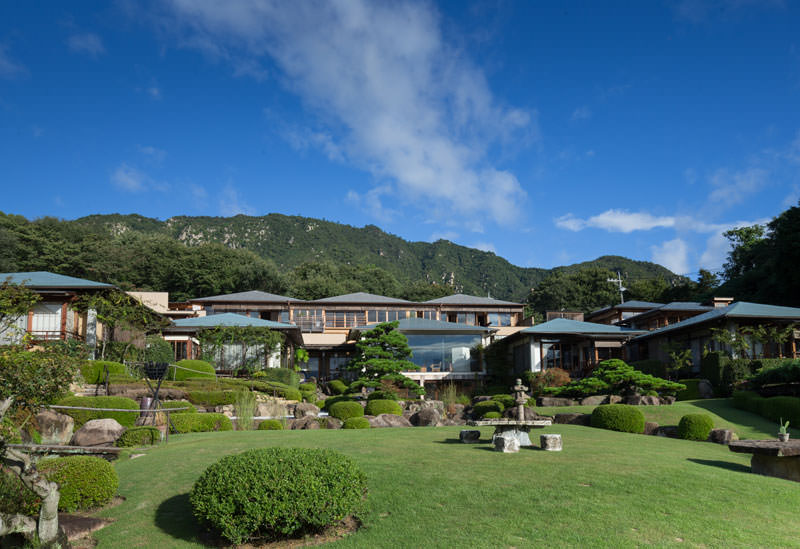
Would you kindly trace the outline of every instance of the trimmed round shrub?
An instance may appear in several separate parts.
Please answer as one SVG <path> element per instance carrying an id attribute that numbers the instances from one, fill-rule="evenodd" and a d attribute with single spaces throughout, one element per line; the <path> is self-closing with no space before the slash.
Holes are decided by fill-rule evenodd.
<path id="1" fill-rule="evenodd" d="M 336 395 L 341 395 L 345 393 L 348 387 L 344 382 L 338 379 L 336 379 L 329 382 L 328 385 L 329 389 Z"/>
<path id="2" fill-rule="evenodd" d="M 483 417 L 483 419 L 498 419 L 502 418 L 502 414 L 499 412 L 493 411 L 491 411 L 486 413 Z"/>
<path id="3" fill-rule="evenodd" d="M 678 436 L 683 439 L 704 441 L 708 439 L 709 434 L 714 427 L 713 420 L 709 415 L 703 414 L 687 414 L 682 417 L 678 426 Z"/>
<path id="4" fill-rule="evenodd" d="M 116 446 L 121 447 L 137 447 L 155 445 L 161 442 L 161 432 L 158 428 L 151 426 L 136 426 L 128 429 L 124 432 L 116 442 Z"/>
<path id="5" fill-rule="evenodd" d="M 344 429 L 367 429 L 371 428 L 370 424 L 367 418 L 363 417 L 351 417 L 344 421 L 342 427 Z"/>
<path id="6" fill-rule="evenodd" d="M 476 403 L 473 407 L 473 415 L 478 418 L 483 418 L 487 412 L 495 412 L 502 413 L 505 408 L 503 404 L 498 401 L 492 400 L 484 401 Z"/>
<path id="7" fill-rule="evenodd" d="M 496 394 L 491 397 L 492 401 L 493 400 L 501 403 L 505 409 L 516 406 L 513 396 L 506 394 Z"/>
<path id="8" fill-rule="evenodd" d="M 283 430 L 283 424 L 279 420 L 273 419 L 268 419 L 261 422 L 258 426 L 257 430 Z"/>
<path id="9" fill-rule="evenodd" d="M 192 391 L 188 393 L 187 398 L 191 403 L 206 406 L 218 406 L 235 404 L 236 396 L 236 391 Z"/>
<path id="10" fill-rule="evenodd" d="M 166 409 L 189 408 L 185 410 L 180 410 L 172 411 L 171 414 L 188 413 L 196 413 L 197 410 L 190 402 L 182 400 L 175 400 L 163 401 L 159 400 L 159 404 L 162 409 Z"/>
<path id="11" fill-rule="evenodd" d="M 364 412 L 367 415 L 371 415 L 376 416 L 382 414 L 387 414 L 402 415 L 403 411 L 402 408 L 398 402 L 393 400 L 369 400 L 366 405 Z"/>
<path id="12" fill-rule="evenodd" d="M 177 433 L 203 432 L 220 431 L 229 431 L 233 430 L 233 425 L 230 418 L 220 413 L 199 413 L 195 414 L 177 414 L 171 418 L 174 427 Z"/>
<path id="13" fill-rule="evenodd" d="M 127 374 L 124 364 L 112 361 L 101 361 L 87 361 L 80 366 L 80 373 L 84 380 L 88 384 L 96 384 L 104 381 L 104 366 L 108 366 L 109 374 L 113 376 L 123 376 L 127 379 L 132 379 Z"/>
<path id="14" fill-rule="evenodd" d="M 314 403 L 320 410 L 324 408 L 325 404 L 325 400 L 318 400 L 315 402 Z"/>
<path id="15" fill-rule="evenodd" d="M 396 393 L 392 391 L 379 390 L 375 390 L 367 396 L 367 400 L 391 400 L 395 401 L 399 399 Z"/>
<path id="16" fill-rule="evenodd" d="M 640 434 L 644 432 L 645 422 L 645 418 L 642 412 L 637 407 L 623 404 L 614 404 L 610 405 L 601 405 L 596 407 L 591 414 L 591 426 L 594 427 L 616 431 Z"/>
<path id="17" fill-rule="evenodd" d="M 324 406 L 325 409 L 330 410 L 332 405 L 338 402 L 354 402 L 353 398 L 347 395 L 338 395 L 326 398 Z"/>
<path id="18" fill-rule="evenodd" d="M 358 402 L 350 401 L 342 401 L 334 404 L 329 407 L 329 415 L 338 419 L 345 421 L 350 418 L 363 416 L 365 413 L 364 408 Z"/>
<path id="19" fill-rule="evenodd" d="M 104 459 L 92 456 L 67 456 L 44 461 L 38 464 L 38 469 L 49 481 L 58 483 L 60 487 L 59 511 L 68 512 L 91 509 L 108 503 L 117 491 L 119 482 L 117 473 L 112 465 Z"/>
<path id="20" fill-rule="evenodd" d="M 179 367 L 170 366 L 168 374 L 168 378 L 177 381 L 183 381 L 191 378 L 195 379 L 199 378 L 204 379 L 216 379 L 216 373 L 213 365 L 208 362 L 201 360 L 195 360 L 183 359 L 174 365 Z"/>
<path id="21" fill-rule="evenodd" d="M 139 410 L 139 404 L 131 398 L 107 396 L 92 397 L 72 396 L 58 401 L 57 405 L 68 406 L 98 408 L 124 409 Z M 74 420 L 75 431 L 90 420 L 110 418 L 116 420 L 124 427 L 132 427 L 139 416 L 138 413 L 81 410 L 58 409 L 54 411 L 71 416 Z"/>
<path id="22" fill-rule="evenodd" d="M 653 390 L 649 390 L 644 393 L 644 396 L 658 397 L 659 395 L 657 391 Z"/>
<path id="23" fill-rule="evenodd" d="M 312 382 L 299 383 L 298 388 L 301 392 L 305 391 L 316 392 L 316 384 Z"/>
<path id="24" fill-rule="evenodd" d="M 276 448 L 261 448 L 226 457 L 207 468 L 194 485 L 190 495 L 190 500 L 195 517 L 232 543 L 238 544 L 257 539 L 273 540 L 317 532 L 359 511 L 367 490 L 366 477 L 351 459 L 334 451 L 324 449 Z"/>

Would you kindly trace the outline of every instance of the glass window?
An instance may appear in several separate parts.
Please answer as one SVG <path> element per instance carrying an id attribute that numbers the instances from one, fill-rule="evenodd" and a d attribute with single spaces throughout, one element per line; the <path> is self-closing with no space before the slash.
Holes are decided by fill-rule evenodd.
<path id="1" fill-rule="evenodd" d="M 432 320 L 436 320 L 436 311 L 418 311 L 417 314 L 417 318 L 427 319 Z"/>
<path id="2" fill-rule="evenodd" d="M 287 310 L 284 310 L 280 311 L 280 322 L 284 323 L 288 323 L 289 321 L 289 311 Z"/>
<path id="3" fill-rule="evenodd" d="M 488 313 L 488 326 L 511 326 L 511 313 Z"/>
<path id="4" fill-rule="evenodd" d="M 481 371 L 481 366 L 477 358 L 473 356 L 472 349 L 481 342 L 481 337 L 477 335 L 413 335 L 408 335 L 409 345 L 412 349 L 412 362 L 428 371 L 443 371 L 464 372 Z"/>
<path id="5" fill-rule="evenodd" d="M 350 328 L 366 324 L 366 315 L 364 312 L 348 311 L 326 311 L 325 317 L 326 319 L 325 326 L 329 328 Z"/>
<path id="6" fill-rule="evenodd" d="M 322 309 L 296 309 L 293 313 L 293 319 L 295 324 L 300 327 L 301 331 L 306 333 L 313 332 L 323 332 L 323 314 Z"/>
<path id="7" fill-rule="evenodd" d="M 471 325 L 475 325 L 475 313 L 457 313 L 456 320 L 457 323 L 462 324 Z"/>

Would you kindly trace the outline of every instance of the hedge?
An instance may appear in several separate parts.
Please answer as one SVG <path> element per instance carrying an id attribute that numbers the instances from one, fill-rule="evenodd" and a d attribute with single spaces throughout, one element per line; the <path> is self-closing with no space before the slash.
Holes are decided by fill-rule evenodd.
<path id="1" fill-rule="evenodd" d="M 302 401 L 311 403 L 315 402 L 316 398 L 316 391 L 300 391 Z"/>
<path id="2" fill-rule="evenodd" d="M 108 503 L 117 491 L 119 483 L 118 475 L 113 466 L 104 459 L 92 456 L 67 456 L 41 461 L 37 466 L 38 470 L 51 482 L 58 482 L 60 489 L 59 511 L 68 512 L 91 509 Z"/>
<path id="3" fill-rule="evenodd" d="M 721 396 L 729 396 L 735 383 L 747 379 L 753 372 L 753 361 L 741 358 L 733 359 L 721 352 L 717 351 L 708 353 L 701 360 L 700 368 L 701 378 L 708 379 L 717 392 Z"/>
<path id="4" fill-rule="evenodd" d="M 176 363 L 176 365 L 171 365 L 168 374 L 168 378 L 177 381 L 182 381 L 191 378 L 216 379 L 216 371 L 211 363 L 201 360 L 194 360 L 184 359 Z"/>
<path id="5" fill-rule="evenodd" d="M 516 406 L 513 396 L 506 394 L 496 394 L 491 397 L 492 400 L 502 403 L 504 409 Z"/>
<path id="6" fill-rule="evenodd" d="M 326 410 L 330 411 L 330 407 L 334 404 L 338 402 L 354 402 L 354 399 L 348 395 L 337 395 L 330 397 L 326 398 L 324 402 L 325 402 L 324 407 Z"/>
<path id="7" fill-rule="evenodd" d="M 281 383 L 289 387 L 296 388 L 298 387 L 300 378 L 299 374 L 292 369 L 282 368 L 265 368 L 267 369 L 257 371 L 253 375 L 255 379 L 277 382 Z"/>
<path id="8" fill-rule="evenodd" d="M 260 448 L 225 457 L 205 470 L 192 489 L 190 499 L 195 517 L 202 523 L 209 526 L 233 544 L 241 544 L 258 538 L 271 541 L 291 536 L 315 533 L 360 511 L 367 490 L 366 477 L 353 460 L 330 449 Z"/>
<path id="9" fill-rule="evenodd" d="M 800 397 L 780 396 L 766 398 L 761 396 L 754 392 L 746 391 L 735 391 L 732 398 L 734 407 L 754 413 L 777 423 L 782 420 L 790 422 L 790 425 L 800 426 Z"/>
<path id="10" fill-rule="evenodd" d="M 94 397 L 72 396 L 58 401 L 57 405 L 82 407 L 124 409 L 139 410 L 139 403 L 129 398 L 104 396 Z M 71 416 L 74 420 L 75 431 L 91 420 L 109 418 L 114 419 L 126 427 L 132 427 L 139 416 L 138 413 L 80 410 L 68 410 L 56 409 L 55 411 Z"/>
<path id="11" fill-rule="evenodd" d="M 329 407 L 329 415 L 343 421 L 353 417 L 359 417 L 365 414 L 364 408 L 358 402 L 350 401 L 343 401 L 335 403 Z"/>
<path id="12" fill-rule="evenodd" d="M 396 392 L 392 391 L 380 390 L 376 390 L 367 395 L 367 400 L 391 400 L 395 401 L 398 400 L 398 396 Z"/>
<path id="13" fill-rule="evenodd" d="M 344 421 L 342 427 L 344 429 L 367 429 L 372 428 L 367 418 L 363 417 L 351 417 Z"/>
<path id="14" fill-rule="evenodd" d="M 677 393 L 676 396 L 677 400 L 681 401 L 686 400 L 696 400 L 701 398 L 699 391 L 699 387 L 700 379 L 682 379 L 678 381 L 686 386 L 686 389 Z"/>
<path id="15" fill-rule="evenodd" d="M 502 414 L 499 412 L 493 411 L 491 411 L 484 414 L 483 419 L 498 419 L 502 418 Z"/>
<path id="16" fill-rule="evenodd" d="M 150 426 L 136 426 L 126 430 L 116 442 L 115 445 L 119 447 L 135 447 L 155 445 L 161 442 L 161 432 L 158 428 Z"/>
<path id="17" fill-rule="evenodd" d="M 163 401 L 159 400 L 159 404 L 162 409 L 189 408 L 185 410 L 179 410 L 171 412 L 171 417 L 173 413 L 174 414 L 187 413 L 196 413 L 197 409 L 188 401 L 182 400 L 171 400 Z"/>
<path id="18" fill-rule="evenodd" d="M 753 388 L 758 389 L 766 385 L 770 385 L 794 383 L 800 382 L 800 360 L 796 360 L 788 361 L 784 360 L 781 364 L 775 367 L 759 371 L 756 375 L 751 378 L 749 384 Z M 765 362 L 763 361 L 753 361 L 754 363 Z"/>
<path id="19" fill-rule="evenodd" d="M 280 420 L 274 419 L 268 419 L 260 422 L 258 426 L 257 430 L 283 430 L 283 425 Z"/>
<path id="20" fill-rule="evenodd" d="M 602 405 L 596 407 L 591 414 L 591 426 L 593 427 L 623 432 L 636 433 L 643 433 L 645 425 L 645 418 L 643 414 L 637 407 L 628 405 L 618 404 Z"/>
<path id="21" fill-rule="evenodd" d="M 710 433 L 714 427 L 713 420 L 709 415 L 703 414 L 687 414 L 682 417 L 678 426 L 678 436 L 683 439 L 703 441 L 707 440 Z"/>
<path id="22" fill-rule="evenodd" d="M 347 389 L 347 385 L 342 381 L 338 379 L 336 379 L 329 382 L 328 385 L 329 389 L 336 395 L 340 395 L 345 393 Z"/>
<path id="23" fill-rule="evenodd" d="M 309 382 L 299 383 L 298 388 L 301 392 L 306 391 L 316 392 L 317 388 L 315 383 L 311 382 Z"/>
<path id="24" fill-rule="evenodd" d="M 488 400 L 476 403 L 473 407 L 473 413 L 474 417 L 479 418 L 484 417 L 486 413 L 494 411 L 495 412 L 502 413 L 505 408 L 502 403 L 494 400 Z"/>
<path id="25" fill-rule="evenodd" d="M 178 414 L 172 417 L 171 419 L 177 433 L 203 432 L 220 431 L 230 431 L 234 429 L 230 418 L 220 413 L 199 413 L 197 414 Z"/>
<path id="26" fill-rule="evenodd" d="M 379 400 L 369 400 L 366 405 L 364 412 L 367 415 L 371 415 L 376 416 L 382 414 L 402 415 L 403 411 L 402 408 L 397 401 L 391 400 Z"/>
<path id="27" fill-rule="evenodd" d="M 112 361 L 87 361 L 80 366 L 80 373 L 84 380 L 88 384 L 96 384 L 104 381 L 104 366 L 107 366 L 110 375 L 122 375 L 129 379 L 134 379 L 128 376 L 124 364 Z"/>
<path id="28" fill-rule="evenodd" d="M 187 396 L 188 400 L 192 403 L 207 406 L 212 406 L 231 405 L 235 403 L 236 397 L 236 391 L 190 391 Z"/>

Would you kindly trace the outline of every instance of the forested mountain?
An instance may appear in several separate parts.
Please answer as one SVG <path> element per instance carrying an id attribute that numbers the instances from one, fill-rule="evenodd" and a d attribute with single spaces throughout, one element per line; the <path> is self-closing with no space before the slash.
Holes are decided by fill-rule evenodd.
<path id="1" fill-rule="evenodd" d="M 168 290 L 180 299 L 243 289 L 262 289 L 308 299 L 339 292 L 361 290 L 419 300 L 457 291 L 523 302 L 532 288 L 553 272 L 572 273 L 591 267 L 619 271 L 629 280 L 660 279 L 670 283 L 682 279 L 660 265 L 608 255 L 585 263 L 549 269 L 517 267 L 495 254 L 461 246 L 445 240 L 434 242 L 410 242 L 370 225 L 362 228 L 311 218 L 273 214 L 260 217 L 175 217 L 162 221 L 137 215 L 94 215 L 67 222 L 50 218 L 30 221 L 20 216 L 0 214 L 0 271 L 50 270 L 141 289 Z"/>

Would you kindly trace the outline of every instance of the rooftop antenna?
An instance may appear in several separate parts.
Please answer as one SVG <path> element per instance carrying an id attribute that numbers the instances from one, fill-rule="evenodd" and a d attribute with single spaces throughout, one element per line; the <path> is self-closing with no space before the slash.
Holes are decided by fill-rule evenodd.
<path id="1" fill-rule="evenodd" d="M 622 286 L 623 279 L 622 281 L 621 275 L 619 271 L 617 271 L 617 278 L 611 278 L 607 279 L 607 282 L 614 283 L 618 285 L 618 289 L 620 296 L 620 304 L 624 303 L 624 299 L 623 292 L 628 288 Z"/>

